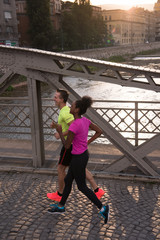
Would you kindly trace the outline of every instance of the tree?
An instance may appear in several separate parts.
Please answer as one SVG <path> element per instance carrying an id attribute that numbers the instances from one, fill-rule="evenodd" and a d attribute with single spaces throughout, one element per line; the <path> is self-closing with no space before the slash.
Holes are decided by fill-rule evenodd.
<path id="1" fill-rule="evenodd" d="M 106 35 L 105 25 L 103 19 L 100 17 L 93 17 L 92 10 L 92 8 L 89 0 L 75 0 L 71 7 L 71 4 L 69 10 L 66 10 L 64 2 L 63 4 L 62 21 L 62 29 L 61 33 L 63 33 L 63 45 L 65 49 L 70 50 L 81 49 L 85 49 L 98 46 L 102 46 L 104 43 L 105 33 Z"/>
<path id="2" fill-rule="evenodd" d="M 27 11 L 29 18 L 30 25 L 29 32 L 32 42 L 32 47 L 33 47 L 46 50 L 52 50 L 54 42 L 54 33 L 52 24 L 50 18 L 50 13 L 49 0 L 27 0 Z"/>

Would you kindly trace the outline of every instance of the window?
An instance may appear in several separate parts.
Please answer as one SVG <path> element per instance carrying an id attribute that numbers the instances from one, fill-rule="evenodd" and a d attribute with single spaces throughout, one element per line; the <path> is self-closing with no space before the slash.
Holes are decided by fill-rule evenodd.
<path id="1" fill-rule="evenodd" d="M 6 32 L 9 33 L 13 33 L 13 27 L 11 26 L 7 26 L 6 28 Z"/>
<path id="2" fill-rule="evenodd" d="M 6 4 L 10 4 L 10 0 L 4 0 L 2 1 Z"/>
<path id="3" fill-rule="evenodd" d="M 12 19 L 12 15 L 11 12 L 7 11 L 3 13 L 5 14 L 4 15 L 5 19 Z"/>

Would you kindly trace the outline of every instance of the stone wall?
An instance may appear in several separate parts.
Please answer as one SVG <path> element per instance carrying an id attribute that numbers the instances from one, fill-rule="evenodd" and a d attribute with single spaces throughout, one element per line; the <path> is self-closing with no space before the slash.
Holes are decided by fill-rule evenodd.
<path id="1" fill-rule="evenodd" d="M 110 47 L 94 49 L 84 50 L 75 51 L 65 52 L 66 54 L 78 56 L 97 59 L 109 58 L 110 56 L 114 56 L 130 54 L 137 54 L 138 52 L 150 50 L 156 49 L 160 49 L 160 42 L 151 42 L 153 43 L 148 43 L 133 45 L 125 45 Z"/>

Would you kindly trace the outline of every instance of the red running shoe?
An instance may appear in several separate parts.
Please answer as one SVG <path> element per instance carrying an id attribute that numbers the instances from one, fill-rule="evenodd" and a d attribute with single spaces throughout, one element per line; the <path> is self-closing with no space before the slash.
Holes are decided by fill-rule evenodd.
<path id="1" fill-rule="evenodd" d="M 59 202 L 60 202 L 62 197 L 58 195 L 58 191 L 54 193 L 47 193 L 47 197 L 52 200 Z"/>
<path id="2" fill-rule="evenodd" d="M 105 193 L 105 191 L 99 188 L 98 190 L 99 191 L 95 193 L 98 199 L 100 199 Z"/>

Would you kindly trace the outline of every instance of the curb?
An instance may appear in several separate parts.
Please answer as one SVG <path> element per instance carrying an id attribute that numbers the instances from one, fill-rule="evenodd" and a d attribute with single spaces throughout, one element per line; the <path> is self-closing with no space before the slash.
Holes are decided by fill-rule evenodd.
<path id="1" fill-rule="evenodd" d="M 100 173 L 93 171 L 91 171 L 93 175 L 95 178 L 108 179 L 122 180 L 131 181 L 141 182 L 152 183 L 160 183 L 160 177 L 156 177 L 140 175 L 131 174 L 113 173 L 107 173 L 109 172 Z M 29 173 L 53 175 L 57 176 L 57 169 L 38 168 L 28 167 L 2 167 L 4 166 L 0 167 L 0 172 L 4 172 Z"/>

